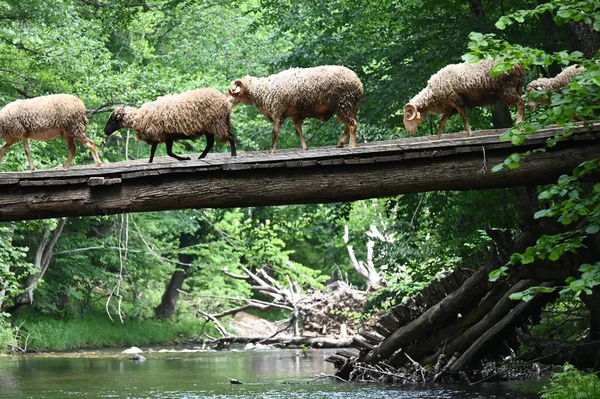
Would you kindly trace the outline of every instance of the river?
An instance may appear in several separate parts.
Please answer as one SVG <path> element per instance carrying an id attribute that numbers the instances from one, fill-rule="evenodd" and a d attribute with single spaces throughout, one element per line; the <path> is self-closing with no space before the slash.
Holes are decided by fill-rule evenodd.
<path id="1" fill-rule="evenodd" d="M 306 399 L 332 398 L 339 399 L 392 399 L 474 399 L 495 398 L 528 399 L 539 398 L 540 384 L 522 382 L 481 384 L 473 387 L 457 386 L 409 386 L 403 385 L 385 386 L 373 384 L 349 384 L 328 378 L 316 379 L 321 374 L 333 374 L 334 370 L 331 364 L 324 362 L 325 356 L 331 351 L 311 350 L 306 357 L 298 350 L 278 350 L 274 351 L 244 351 L 177 353 L 143 353 L 147 360 L 142 362 L 128 361 L 128 356 L 114 351 L 95 351 L 70 354 L 32 355 L 0 357 L 0 399 L 126 398 L 131 399 L 197 399 L 204 398 L 227 399 L 273 398 Z M 230 385 L 230 377 L 242 381 L 243 385 Z"/>

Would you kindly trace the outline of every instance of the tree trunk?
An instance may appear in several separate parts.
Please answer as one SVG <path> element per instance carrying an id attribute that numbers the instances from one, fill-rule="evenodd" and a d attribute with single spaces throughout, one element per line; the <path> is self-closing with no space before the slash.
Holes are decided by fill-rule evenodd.
<path id="1" fill-rule="evenodd" d="M 55 246 L 58 240 L 61 235 L 68 218 L 62 218 L 55 229 L 51 231 L 50 226 L 47 226 L 38 245 L 34 258 L 34 269 L 37 271 L 27 276 L 22 284 L 24 291 L 13 300 L 13 304 L 6 311 L 12 313 L 21 307 L 27 305 L 32 304 L 34 300 L 34 291 L 37 285 L 43 278 L 48 268 L 53 256 Z"/>
<path id="2" fill-rule="evenodd" d="M 191 264 L 195 257 L 184 253 L 179 253 L 177 267 L 172 276 L 168 284 L 162 297 L 161 302 L 154 310 L 156 319 L 170 319 L 174 314 L 179 296 L 185 279 L 189 270 Z M 186 233 L 181 233 L 179 240 L 179 249 L 182 249 L 198 243 L 199 239 L 194 235 Z"/>
<path id="3" fill-rule="evenodd" d="M 534 285 L 536 282 L 532 280 L 523 280 L 512 286 L 499 301 L 497 301 L 494 307 L 488 312 L 475 324 L 467 329 L 433 355 L 424 360 L 423 364 L 431 364 L 436 362 L 440 353 L 451 354 L 458 352 L 462 353 L 474 343 L 478 338 L 482 336 L 493 326 L 504 318 L 513 308 L 517 306 L 519 302 L 508 298 L 513 293 L 522 291 Z"/>
<path id="4" fill-rule="evenodd" d="M 584 54 L 584 57 L 590 59 L 595 56 L 600 48 L 600 32 L 596 31 L 591 24 L 585 23 L 582 21 L 577 22 L 573 21 L 569 21 L 569 26 L 577 39 L 576 45 L 578 50 Z"/>
<path id="5" fill-rule="evenodd" d="M 600 286 L 595 286 L 592 290 L 592 294 L 583 294 L 581 298 L 589 311 L 589 329 L 590 327 L 589 335 L 589 339 L 593 341 L 600 340 Z"/>
<path id="6" fill-rule="evenodd" d="M 394 332 L 376 347 L 364 356 L 361 360 L 367 363 L 376 363 L 382 360 L 389 359 L 393 353 L 411 343 L 418 338 L 424 338 L 441 326 L 445 325 L 450 320 L 456 320 L 458 313 L 463 312 L 465 308 L 476 305 L 488 290 L 488 274 L 494 268 L 491 264 L 480 269 L 463 284 L 463 286 L 426 311 L 414 321 L 400 328 Z"/>
<path id="7" fill-rule="evenodd" d="M 536 309 L 546 304 L 548 297 L 544 295 L 539 294 L 527 302 L 521 301 L 511 301 L 512 305 L 506 301 L 499 306 L 506 308 L 511 312 L 506 312 L 507 309 L 498 309 L 504 312 L 504 317 L 501 317 L 498 322 L 490 325 L 486 325 L 488 320 L 483 320 L 481 324 L 483 328 L 475 328 L 475 332 L 481 334 L 462 354 L 456 362 L 448 369 L 452 372 L 456 372 L 464 370 L 473 361 L 478 359 L 482 355 L 482 351 L 493 342 L 500 342 L 501 340 L 499 336 L 508 329 L 518 325 Z M 488 319 L 491 323 L 495 317 L 493 315 Z M 552 284 L 545 284 L 543 286 L 551 286 Z M 478 335 L 474 335 L 470 338 L 473 338 Z M 530 281 L 529 283 L 525 285 L 531 285 Z M 511 306 L 515 308 L 510 310 Z M 553 295 L 552 299 L 556 298 Z"/>
<path id="8" fill-rule="evenodd" d="M 484 19 L 485 17 L 485 12 L 481 0 L 468 0 L 470 9 L 473 16 L 479 19 Z"/>
<path id="9" fill-rule="evenodd" d="M 507 129 L 511 128 L 514 124 L 508 107 L 503 101 L 499 101 L 494 104 L 492 111 L 492 120 L 494 129 Z"/>

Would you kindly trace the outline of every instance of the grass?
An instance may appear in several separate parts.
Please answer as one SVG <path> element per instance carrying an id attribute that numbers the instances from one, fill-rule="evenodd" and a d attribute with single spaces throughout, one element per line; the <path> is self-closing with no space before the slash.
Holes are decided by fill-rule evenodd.
<path id="1" fill-rule="evenodd" d="M 25 346 L 25 339 L 27 339 L 27 350 L 42 351 L 64 351 L 84 348 L 138 346 L 154 344 L 174 344 L 184 342 L 198 338 L 204 321 L 188 317 L 172 321 L 141 320 L 126 320 L 122 323 L 118 320 L 112 323 L 106 314 L 98 313 L 84 316 L 70 320 L 59 320 L 47 317 L 17 318 L 14 323 L 21 326 L 21 347 Z M 205 332 L 210 334 L 214 332 L 211 326 L 206 325 Z"/>

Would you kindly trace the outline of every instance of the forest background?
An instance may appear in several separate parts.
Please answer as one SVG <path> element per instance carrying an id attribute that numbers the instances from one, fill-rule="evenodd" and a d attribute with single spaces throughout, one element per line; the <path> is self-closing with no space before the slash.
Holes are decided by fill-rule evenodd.
<path id="1" fill-rule="evenodd" d="M 184 1 L 0 0 L 0 105 L 17 99 L 53 93 L 72 93 L 82 98 L 89 112 L 88 135 L 97 143 L 103 162 L 148 158 L 149 147 L 124 130 L 108 141 L 102 131 L 111 110 L 121 104 L 136 106 L 162 95 L 203 87 L 215 87 L 224 93 L 232 80 L 248 74 L 262 77 L 291 67 L 342 64 L 356 71 L 365 85 L 365 98 L 358 117 L 359 143 L 406 137 L 402 122 L 403 105 L 424 87 L 429 76 L 447 64 L 487 57 L 510 54 L 498 70 L 518 60 L 528 68 L 527 80 L 555 74 L 569 62 L 584 63 L 589 73 L 572 87 L 573 95 L 553 98 L 553 104 L 528 113 L 521 131 L 511 130 L 506 136 L 518 145 L 525 133 L 554 122 L 569 127 L 573 114 L 598 116 L 590 98 L 598 98 L 599 67 L 588 59 L 597 59 L 600 12 L 594 1 L 528 0 L 390 0 L 276 1 L 268 0 Z M 307 290 L 340 278 L 362 288 L 365 283 L 353 270 L 343 238 L 346 226 L 358 258 L 365 258 L 367 240 L 375 240 L 374 264 L 387 283 L 371 300 L 371 308 L 386 309 L 418 291 L 433 279 L 460 268 L 478 268 L 481 253 L 493 244 L 486 231 L 504 231 L 515 236 L 520 229 L 518 203 L 512 190 L 433 192 L 345 203 L 234 209 L 204 209 L 108 216 L 0 223 L 0 349 L 60 350 L 92 345 L 170 342 L 198 337 L 203 321 L 198 312 L 215 312 L 237 304 L 231 298 L 253 296 L 249 283 L 229 278 L 222 272 L 241 273 L 243 267 L 265 270 L 284 285 L 289 277 Z M 525 264 L 533 257 L 549 256 L 554 260 L 578 248 L 588 236 L 598 233 L 600 188 L 596 187 L 580 202 L 576 177 L 541 191 L 548 205 L 544 216 L 558 217 L 574 203 L 580 212 L 560 222 L 568 227 L 585 218 L 585 227 L 570 227 L 570 235 L 544 242 L 517 260 Z M 594 290 L 600 280 L 600 264 L 593 262 L 564 285 L 561 300 L 553 304 L 542 326 L 569 338 L 585 335 L 589 316 L 580 299 Z M 233 112 L 234 131 L 240 152 L 269 149 L 271 125 L 254 107 L 239 106 Z M 66 156 L 65 143 L 56 141 L 31 143 L 36 168 L 61 167 Z M 310 120 L 304 123 L 308 147 L 334 145 L 342 127 L 334 120 L 323 123 Z M 18 144 L 5 156 L 0 171 L 28 170 L 25 153 Z M 492 128 L 492 107 L 468 112 L 473 130 Z M 279 137 L 279 148 L 298 148 L 292 122 L 285 122 Z M 175 144 L 175 153 L 199 153 L 205 147 L 203 139 Z M 91 154 L 79 145 L 74 165 L 91 164 Z M 435 132 L 437 119 L 432 117 L 420 126 L 419 135 Z M 452 117 L 445 131 L 463 131 L 462 120 Z M 519 155 L 505 161 L 505 167 L 518 167 Z M 586 171 L 598 170 L 598 161 L 587 163 Z M 373 225 L 381 234 L 376 238 L 367 235 Z M 214 151 L 229 151 L 224 145 Z M 508 272 L 505 266 L 495 276 Z"/>

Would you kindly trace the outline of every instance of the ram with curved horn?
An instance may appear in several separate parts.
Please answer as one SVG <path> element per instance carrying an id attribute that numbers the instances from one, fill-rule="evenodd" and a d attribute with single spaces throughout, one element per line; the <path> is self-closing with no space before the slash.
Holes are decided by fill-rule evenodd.
<path id="1" fill-rule="evenodd" d="M 490 73 L 494 65 L 493 58 L 489 59 L 474 64 L 466 63 L 448 65 L 435 74 L 431 76 L 426 87 L 406 104 L 404 108 L 404 125 L 410 135 L 416 134 L 417 127 L 426 117 L 428 113 L 442 115 L 437 132 L 437 138 L 439 139 L 446 123 L 450 117 L 456 113 L 460 114 L 464 122 L 468 135 L 473 136 L 465 109 L 481 106 L 492 105 L 501 100 L 508 106 L 513 106 L 517 108 L 517 124 L 524 119 L 524 101 L 521 97 L 525 78 L 525 69 L 521 66 L 516 66 L 507 73 L 503 73 L 496 77 L 492 77 Z"/>

